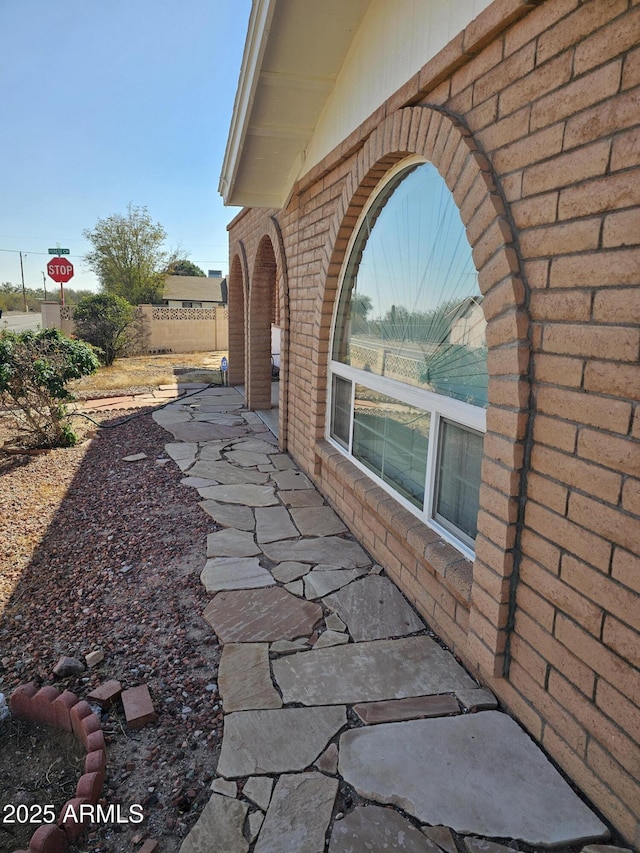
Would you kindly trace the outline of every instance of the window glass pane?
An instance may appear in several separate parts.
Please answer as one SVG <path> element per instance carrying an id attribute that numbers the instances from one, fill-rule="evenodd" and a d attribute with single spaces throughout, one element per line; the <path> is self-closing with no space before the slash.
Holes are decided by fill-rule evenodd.
<path id="1" fill-rule="evenodd" d="M 424 502 L 427 453 L 430 422 L 430 413 L 395 399 L 390 398 L 361 385 L 356 385 L 355 397 L 352 454 L 356 458 L 416 506 L 422 509 Z"/>
<path id="2" fill-rule="evenodd" d="M 331 436 L 338 441 L 346 448 L 348 448 L 351 416 L 351 382 L 341 377 L 333 375 L 332 388 L 332 411 Z"/>
<path id="3" fill-rule="evenodd" d="M 438 474 L 438 484 L 435 505 L 435 517 L 447 527 L 452 526 L 455 532 L 463 531 L 472 543 L 476 536 L 483 443 L 482 435 L 444 420 L 441 423 Z"/>
<path id="4" fill-rule="evenodd" d="M 476 271 L 462 222 L 451 193 L 433 165 L 426 163 L 408 168 L 388 184 L 370 209 L 361 225 L 348 261 L 339 301 L 332 359 L 405 383 L 481 406 L 487 406 L 487 388 L 485 323 Z"/>

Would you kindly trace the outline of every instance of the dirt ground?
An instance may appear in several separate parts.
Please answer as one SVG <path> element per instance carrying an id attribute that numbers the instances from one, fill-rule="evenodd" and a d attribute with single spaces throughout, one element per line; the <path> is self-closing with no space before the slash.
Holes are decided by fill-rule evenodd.
<path id="1" fill-rule="evenodd" d="M 217 527 L 198 505 L 198 492 L 180 484 L 182 474 L 162 451 L 170 436 L 147 413 L 130 420 L 131 412 L 121 412 L 95 434 L 76 447 L 37 455 L 0 455 L 0 691 L 8 696 L 21 683 L 52 684 L 59 690 L 69 689 L 82 698 L 104 681 L 117 678 L 124 688 L 147 684 L 159 719 L 139 730 L 129 731 L 120 704 L 100 715 L 108 750 L 104 802 L 121 804 L 125 815 L 133 803 L 143 807 L 144 823 L 98 823 L 71 849 L 104 853 L 136 850 L 147 837 L 161 839 L 162 853 L 176 853 L 209 797 L 222 734 L 222 715 L 216 680 L 219 649 L 216 637 L 201 616 L 207 598 L 198 576 L 205 563 L 206 536 Z M 12 772 L 0 793 L 0 807 L 21 802 L 27 782 L 16 771 L 24 765 L 24 737 L 8 736 L 0 744 L 3 777 L 7 766 Z M 67 679 L 56 679 L 51 672 L 61 654 L 82 660 L 93 650 L 104 651 L 103 663 Z M 28 792 L 42 806 L 48 805 L 48 789 Z M 147 458 L 133 463 L 124 462 L 123 456 L 145 452 Z M 41 770 L 55 761 L 49 752 L 39 764 Z M 0 425 L 0 446 L 6 436 Z"/>

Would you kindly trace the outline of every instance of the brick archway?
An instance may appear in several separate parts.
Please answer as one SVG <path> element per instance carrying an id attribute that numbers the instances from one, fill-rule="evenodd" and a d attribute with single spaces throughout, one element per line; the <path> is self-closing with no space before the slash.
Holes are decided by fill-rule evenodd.
<path id="1" fill-rule="evenodd" d="M 328 365 L 331 327 L 322 319 L 332 315 L 349 240 L 362 210 L 390 169 L 409 156 L 419 155 L 437 168 L 451 192 L 460 211 L 478 274 L 487 328 L 489 395 L 476 545 L 468 631 L 463 651 L 470 665 L 492 676 L 503 675 L 511 615 L 512 586 L 515 582 L 515 560 L 524 481 L 524 465 L 530 395 L 529 366 L 529 325 L 524 278 L 520 267 L 517 240 L 500 186 L 489 162 L 460 117 L 445 112 L 441 107 L 428 105 L 399 110 L 376 128 L 359 152 L 350 171 L 331 226 L 316 305 L 319 348 Z M 317 434 L 323 434 L 327 393 L 326 370 L 318 374 L 315 406 Z"/>
<path id="2" fill-rule="evenodd" d="M 229 304 L 229 320 L 228 343 L 229 365 L 229 383 L 233 385 L 243 385 L 245 380 L 246 343 L 245 334 L 245 315 L 247 300 L 247 288 L 248 276 L 246 254 L 244 246 L 240 240 L 233 253 L 230 269 L 228 294 Z"/>

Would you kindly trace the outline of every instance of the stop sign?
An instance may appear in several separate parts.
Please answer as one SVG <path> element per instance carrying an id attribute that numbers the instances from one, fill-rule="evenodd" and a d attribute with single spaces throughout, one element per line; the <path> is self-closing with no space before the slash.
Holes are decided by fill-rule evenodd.
<path id="1" fill-rule="evenodd" d="M 48 276 L 58 283 L 66 283 L 74 276 L 74 268 L 71 262 L 60 257 L 50 259 L 47 265 Z"/>

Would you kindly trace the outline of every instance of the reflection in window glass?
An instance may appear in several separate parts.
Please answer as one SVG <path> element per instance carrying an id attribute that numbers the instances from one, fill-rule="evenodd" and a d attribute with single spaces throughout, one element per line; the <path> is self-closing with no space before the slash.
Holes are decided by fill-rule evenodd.
<path id="1" fill-rule="evenodd" d="M 332 407 L 331 435 L 343 445 L 347 450 L 349 445 L 351 414 L 351 393 L 352 385 L 349 381 L 334 375 L 333 380 Z"/>
<path id="2" fill-rule="evenodd" d="M 472 543 L 475 539 L 477 531 L 477 517 L 479 505 L 479 492 L 483 446 L 483 435 L 444 420 L 442 420 L 440 431 L 438 477 L 437 494 L 435 508 L 436 518 L 446 526 L 462 531 Z"/>
<path id="3" fill-rule="evenodd" d="M 459 213 L 449 190 L 433 165 L 425 163 L 404 171 L 388 184 L 367 213 L 360 227 L 347 265 L 338 308 L 334 339 L 333 360 L 479 406 L 487 405 L 487 388 L 485 323 L 476 271 Z"/>
<path id="4" fill-rule="evenodd" d="M 361 385 L 356 385 L 354 409 L 353 438 L 352 455 L 416 506 L 422 509 L 425 493 L 426 466 L 430 421 L 430 414 L 401 401 L 387 397 Z"/>

